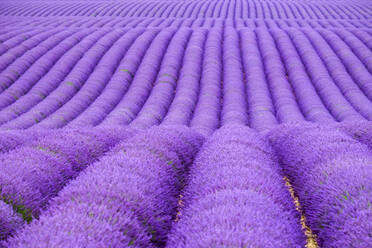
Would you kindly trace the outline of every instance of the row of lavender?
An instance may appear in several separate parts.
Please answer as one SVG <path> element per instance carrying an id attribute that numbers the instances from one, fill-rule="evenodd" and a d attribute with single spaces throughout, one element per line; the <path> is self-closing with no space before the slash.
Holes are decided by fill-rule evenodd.
<path id="1" fill-rule="evenodd" d="M 23 129 L 32 127 L 55 128 L 67 126 L 130 125 L 145 128 L 162 123 L 188 125 L 209 135 L 220 126 L 236 122 L 261 131 L 280 123 L 305 120 L 319 123 L 349 120 L 372 120 L 372 50 L 371 35 L 368 30 L 352 29 L 348 30 L 304 29 L 272 29 L 260 28 L 253 30 L 245 28 L 238 31 L 230 26 L 210 29 L 169 28 L 161 29 L 138 29 L 72 28 L 36 28 L 3 31 L 0 37 L 2 41 L 0 61 L 0 123 L 2 128 Z"/>
<path id="2" fill-rule="evenodd" d="M 306 223 L 317 236 L 317 241 L 320 247 L 368 247 L 372 242 L 372 151 L 372 127 L 370 122 L 336 124 L 336 128 L 301 123 L 280 126 L 262 135 L 242 126 L 227 126 L 217 131 L 203 146 L 190 170 L 190 181 L 183 194 L 183 201 L 179 220 L 169 234 L 168 247 L 304 247 L 304 237 L 299 228 L 299 219 L 284 183 L 283 176 L 288 177 L 301 206 L 300 211 L 306 216 Z"/>
<path id="3" fill-rule="evenodd" d="M 26 17 L 10 16 L 0 20 L 1 29 L 13 28 L 17 26 L 24 28 L 39 27 L 74 27 L 97 28 L 178 28 L 182 27 L 197 28 L 209 28 L 225 26 L 229 27 L 233 27 L 237 29 L 246 28 L 256 28 L 260 27 L 267 28 L 324 28 L 330 29 L 339 28 L 356 28 L 360 29 L 367 28 L 372 28 L 372 23 L 368 20 L 340 20 L 320 19 L 316 20 L 302 19 L 234 19 L 212 18 L 126 18 L 104 17 L 72 17 L 68 16 L 58 17 Z"/>
<path id="4" fill-rule="evenodd" d="M 181 126 L 157 127 L 141 132 L 125 129 L 101 129 L 93 131 L 61 130 L 50 133 L 28 130 L 32 138 L 27 139 L 10 131 L 1 131 L 14 139 L 11 145 L 7 139 L 0 140 L 2 148 L 0 181 L 2 200 L 0 210 L 1 239 L 11 236 L 4 245 L 8 247 L 220 247 L 303 247 L 306 239 L 301 227 L 299 214 L 285 185 L 284 176 L 288 177 L 299 200 L 308 225 L 314 232 L 321 247 L 367 247 L 372 241 L 371 231 L 372 215 L 371 197 L 372 191 L 372 130 L 370 122 L 351 122 L 339 124 L 333 127 L 299 123 L 279 126 L 263 135 L 241 125 L 229 125 L 217 131 L 202 145 L 204 138 L 196 132 Z M 119 142 L 116 146 L 107 153 L 108 149 Z"/>
<path id="5" fill-rule="evenodd" d="M 122 140 L 134 135 L 136 131 L 118 127 L 109 128 L 97 128 L 93 130 L 67 129 L 54 131 L 42 129 L 30 131 L 1 131 L 0 140 L 1 163 L 0 170 L 0 192 L 1 196 L 0 225 L 0 239 L 4 239 L 22 225 L 26 222 L 31 222 L 34 218 L 38 218 L 39 214 L 46 206 L 49 200 L 54 197 L 69 181 L 77 176 L 79 172 L 95 161 L 117 143 Z M 23 221 L 16 214 L 11 212 L 12 207 L 15 212 L 22 215 Z"/>
<path id="6" fill-rule="evenodd" d="M 319 1 L 314 2 L 310 1 L 270 1 L 248 0 L 224 0 L 184 1 L 111 1 L 106 2 L 100 1 L 81 1 L 74 5 L 72 1 L 23 1 L 21 5 L 18 1 L 10 0 L 3 0 L 0 9 L 0 15 L 21 16 L 94 16 L 141 17 L 189 18 L 203 18 L 207 17 L 220 18 L 256 18 L 279 19 L 289 19 L 293 18 L 300 19 L 370 19 L 372 12 L 372 8 L 368 2 L 363 3 L 361 2 Z"/>

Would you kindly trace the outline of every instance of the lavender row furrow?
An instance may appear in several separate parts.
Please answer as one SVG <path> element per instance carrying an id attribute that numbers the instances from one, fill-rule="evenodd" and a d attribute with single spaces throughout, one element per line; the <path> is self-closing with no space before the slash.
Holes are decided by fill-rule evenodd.
<path id="1" fill-rule="evenodd" d="M 351 31 L 343 30 L 335 30 L 334 33 L 340 37 L 343 41 L 345 43 L 344 48 L 347 46 L 351 48 L 352 52 L 356 55 L 358 59 L 360 59 L 369 72 L 372 73 L 372 51 L 367 47 L 363 41 L 354 35 Z"/>
<path id="2" fill-rule="evenodd" d="M 335 125 L 337 129 L 347 134 L 348 135 L 361 143 L 367 145 L 372 151 L 372 126 L 370 121 L 361 121 L 357 122 L 353 121 L 355 122 L 344 122 L 338 123 Z"/>
<path id="3" fill-rule="evenodd" d="M 361 40 L 362 40 L 365 45 L 370 49 L 372 50 L 372 42 L 371 33 L 369 33 L 363 30 L 353 30 L 353 32 L 352 33 Z"/>

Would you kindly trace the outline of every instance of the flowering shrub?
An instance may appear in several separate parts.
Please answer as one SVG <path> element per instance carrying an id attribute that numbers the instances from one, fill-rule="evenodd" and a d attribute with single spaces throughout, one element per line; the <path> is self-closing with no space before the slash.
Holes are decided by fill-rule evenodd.
<path id="1" fill-rule="evenodd" d="M 288 191 L 285 186 L 284 180 L 277 163 L 275 154 L 263 136 L 243 126 L 227 126 L 214 133 L 201 149 L 190 170 L 189 183 L 182 194 L 182 201 L 179 219 L 169 236 L 168 247 L 213 247 L 217 246 L 230 247 L 255 247 L 261 245 L 265 247 L 303 247 L 305 238 L 301 230 L 299 215 Z"/>
<path id="2" fill-rule="evenodd" d="M 268 134 L 269 139 L 279 156 L 283 170 L 290 180 L 305 214 L 309 226 L 318 237 L 318 241 L 322 247 L 340 247 L 344 246 L 355 247 L 367 247 L 372 241 L 370 233 L 371 227 L 371 201 L 370 197 L 372 192 L 372 154 L 370 149 L 347 135 L 332 128 L 306 124 L 299 125 L 284 125 L 272 130 Z"/>
<path id="3" fill-rule="evenodd" d="M 123 247 L 123 246 L 150 247 L 164 243 L 172 222 L 176 215 L 177 203 L 177 198 L 185 182 L 185 173 L 192 162 L 194 156 L 203 142 L 203 137 L 187 127 L 165 127 L 153 128 L 121 143 L 114 148 L 115 152 L 103 157 L 84 171 L 73 181 L 65 187 L 51 203 L 48 210 L 16 236 L 9 241 L 9 247 L 33 247 L 50 245 L 54 247 L 70 247 L 75 245 Z"/>

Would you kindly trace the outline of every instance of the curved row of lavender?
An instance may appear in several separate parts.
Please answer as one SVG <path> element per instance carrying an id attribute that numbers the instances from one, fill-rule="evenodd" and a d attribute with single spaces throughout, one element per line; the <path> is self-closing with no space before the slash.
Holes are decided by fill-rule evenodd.
<path id="1" fill-rule="evenodd" d="M 41 214 L 40 219 L 33 222 L 7 241 L 6 247 L 158 247 L 166 242 L 166 236 L 176 216 L 178 197 L 185 183 L 185 174 L 204 140 L 203 136 L 187 127 L 179 126 L 155 127 L 141 133 L 117 145 L 108 154 L 92 165 L 83 172 L 60 192 L 57 197 L 53 199 L 47 211 Z"/>
<path id="2" fill-rule="evenodd" d="M 162 123 L 189 125 L 208 135 L 221 126 L 231 123 L 247 125 L 259 131 L 269 129 L 277 124 L 303 120 L 320 123 L 353 120 L 372 120 L 372 65 L 371 36 L 367 30 L 353 29 L 289 29 L 243 28 L 239 30 L 221 24 L 210 29 L 170 28 L 138 28 L 134 29 L 78 28 L 64 30 L 60 29 L 32 29 L 22 32 L 6 32 L 0 36 L 4 53 L 0 58 L 1 79 L 0 110 L 0 127 L 12 129 L 39 128 L 57 128 L 68 126 L 130 125 L 145 128 Z"/>
<path id="3" fill-rule="evenodd" d="M 10 0 L 4 0 L 0 9 L 0 15 L 11 16 L 35 16 L 39 17 L 52 16 L 89 16 L 94 17 L 101 16 L 124 17 L 154 17 L 177 18 L 200 18 L 204 17 L 223 18 L 258 18 L 281 19 L 369 19 L 372 13 L 372 9 L 368 3 L 359 1 L 352 2 L 348 1 L 285 1 L 281 0 L 277 1 L 247 0 L 242 1 L 236 0 L 209 0 L 197 1 L 193 0 L 183 1 L 156 1 L 158 0 L 136 1 L 80 1 L 78 5 L 73 5 L 71 1 L 23 1 L 21 6 L 18 1 Z"/>
<path id="4" fill-rule="evenodd" d="M 41 131 L 25 130 L 23 134 L 27 135 L 28 139 L 20 140 L 16 133 L 12 135 L 13 141 L 3 145 L 9 151 L 0 155 L 0 192 L 1 202 L 5 202 L 17 212 L 22 214 L 24 220 L 29 222 L 38 217 L 40 213 L 47 205 L 48 201 L 57 195 L 57 194 L 69 181 L 77 176 L 79 172 L 95 161 L 117 143 L 133 135 L 137 131 L 126 128 L 114 127 L 109 128 L 96 128 L 91 130 L 69 129 L 54 131 L 46 133 Z M 8 224 L 0 228 L 6 231 L 2 238 L 7 234 L 12 234 L 12 225 Z M 1 222 L 7 222 L 6 218 L 2 217 Z"/>

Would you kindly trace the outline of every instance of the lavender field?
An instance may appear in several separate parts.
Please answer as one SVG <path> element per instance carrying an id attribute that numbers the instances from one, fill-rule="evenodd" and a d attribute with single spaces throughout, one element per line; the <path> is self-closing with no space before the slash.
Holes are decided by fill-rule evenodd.
<path id="1" fill-rule="evenodd" d="M 0 248 L 23 248 L 259 248 L 372 248 L 372 0 L 47 0 L 0 0 Z"/>

